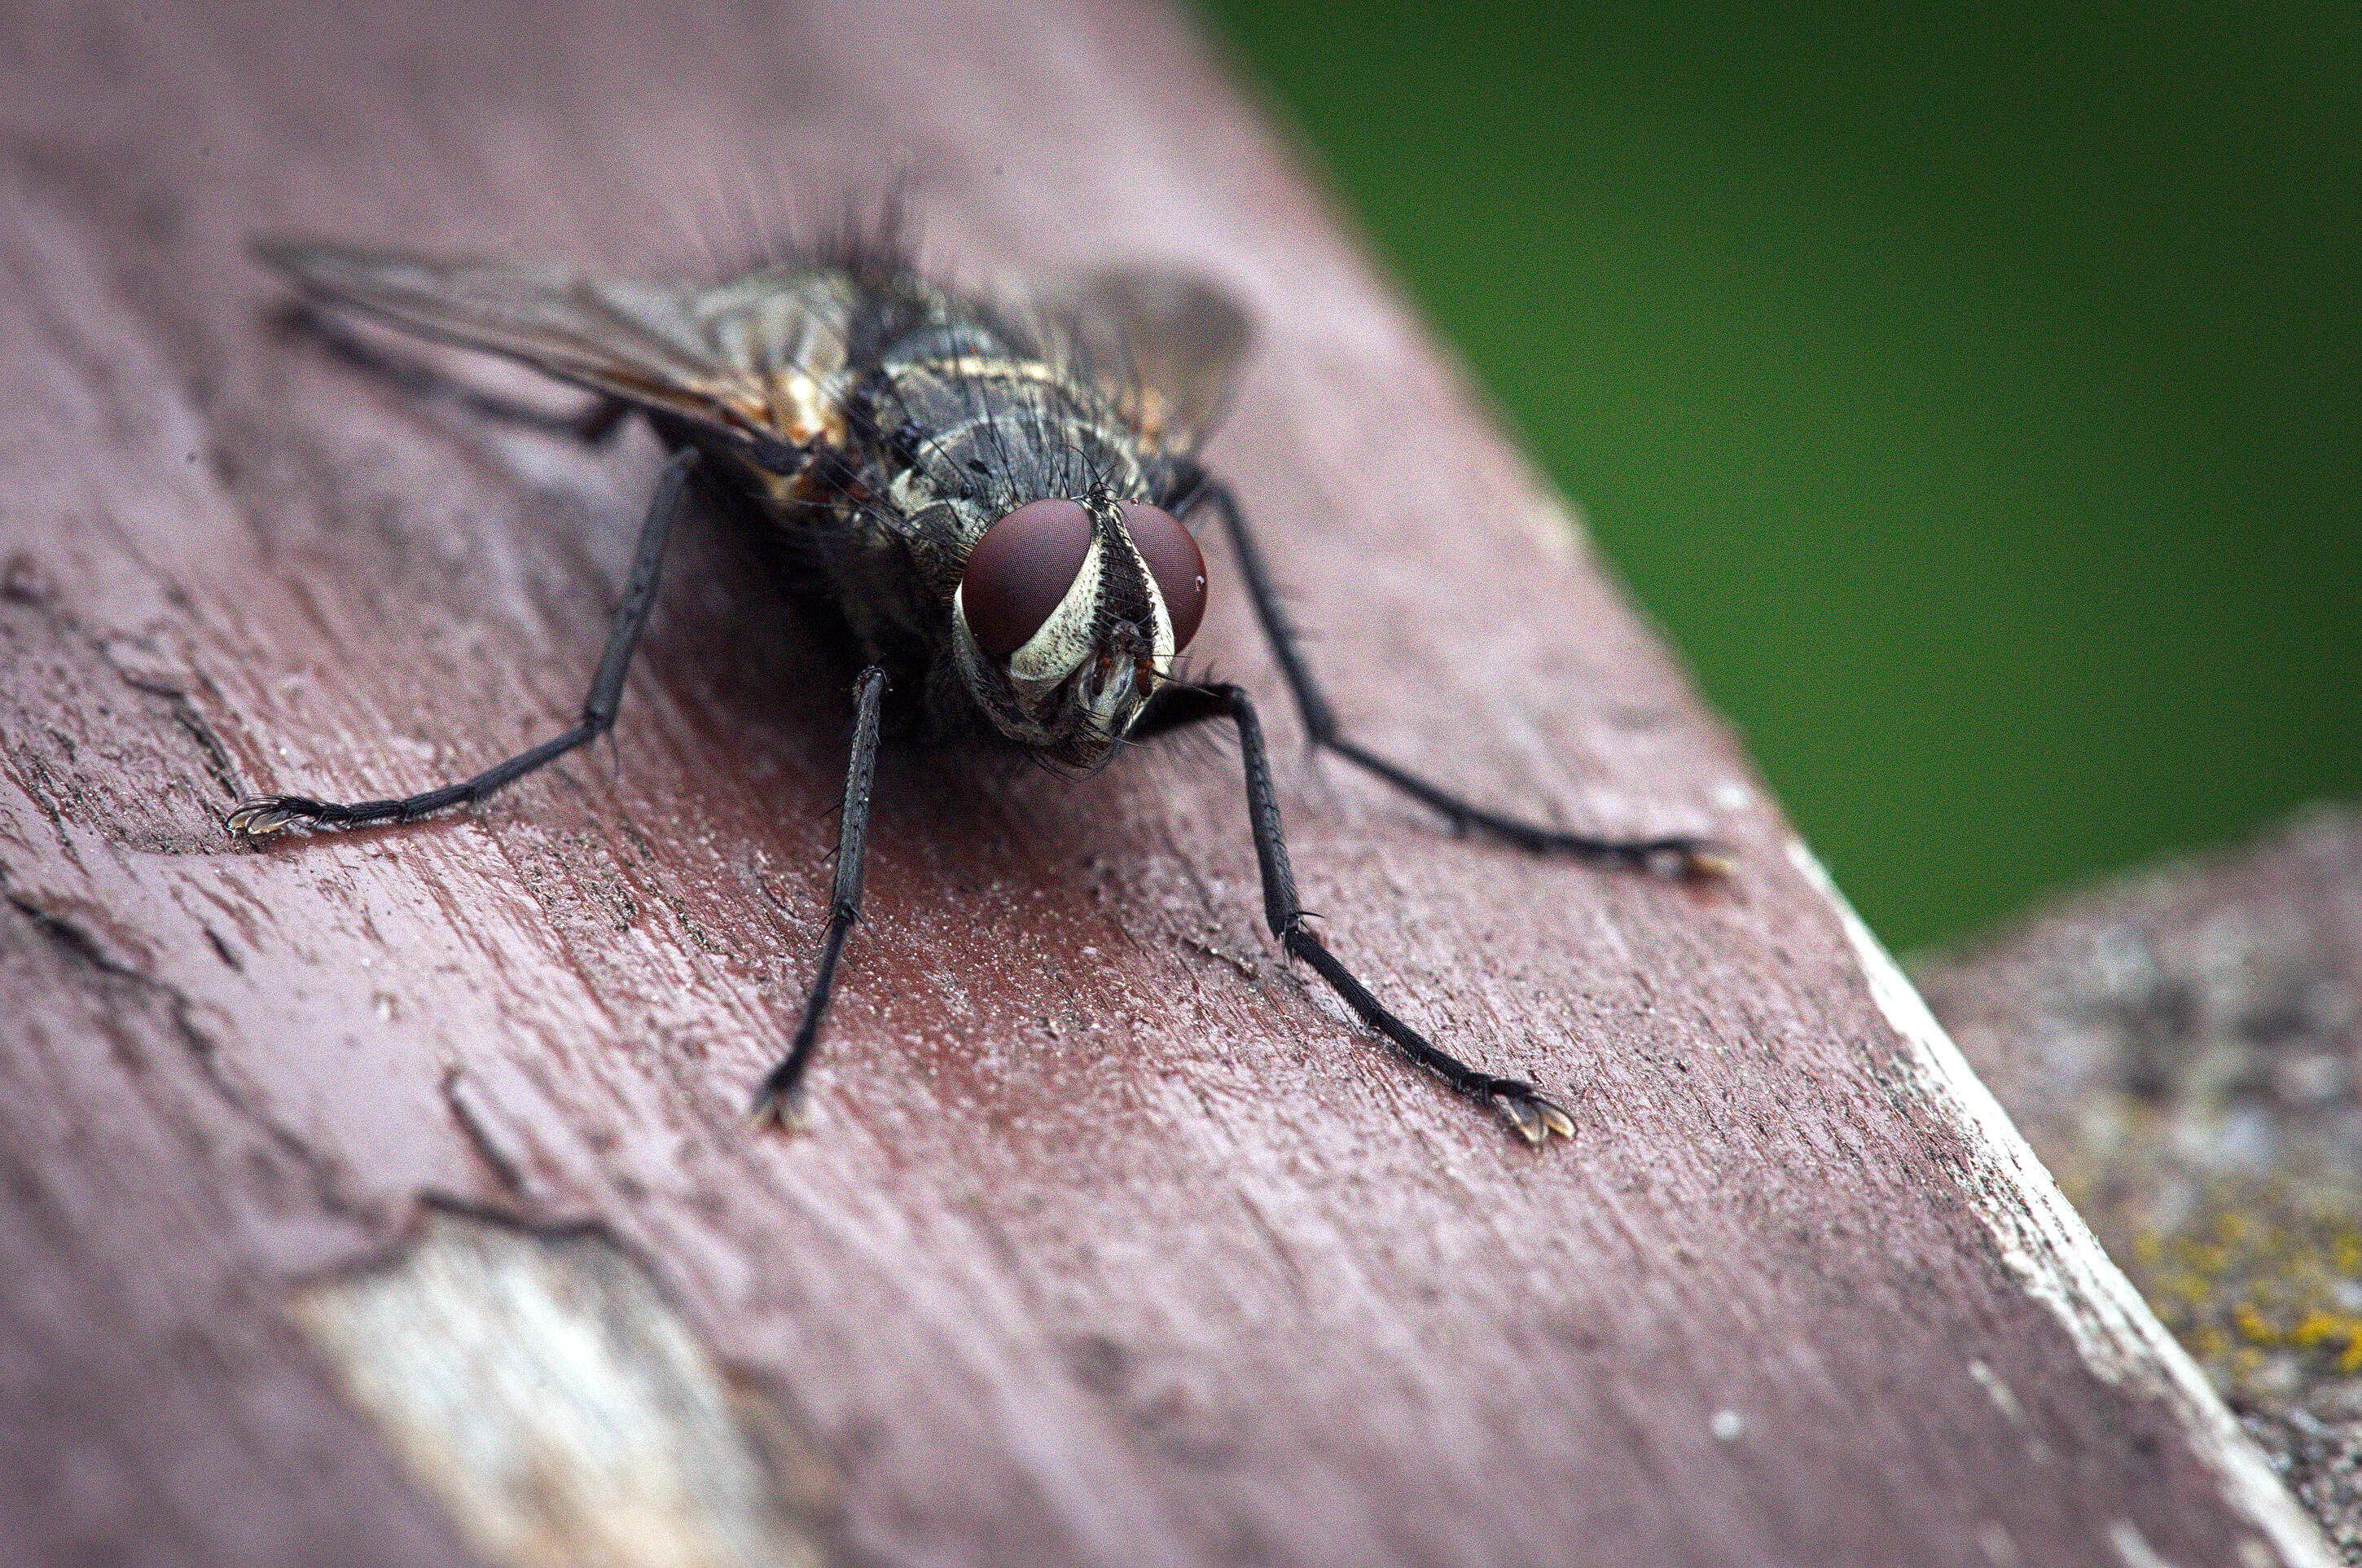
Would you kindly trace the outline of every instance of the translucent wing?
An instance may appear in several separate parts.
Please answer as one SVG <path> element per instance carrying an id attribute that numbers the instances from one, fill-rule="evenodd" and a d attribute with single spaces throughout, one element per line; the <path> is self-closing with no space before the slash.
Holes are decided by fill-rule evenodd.
<path id="1" fill-rule="evenodd" d="M 1229 410 L 1238 372 L 1253 339 L 1252 321 L 1242 306 L 1210 281 L 1185 271 L 1132 267 L 1090 272 L 1036 294 L 1035 304 L 1069 326 L 1085 362 L 1139 423 L 1143 433 L 1173 448 L 1195 447 Z"/>
<path id="2" fill-rule="evenodd" d="M 564 269 L 425 256 L 316 240 L 258 242 L 256 251 L 314 298 L 370 314 L 419 336 L 515 359 L 565 381 L 741 441 L 786 440 L 800 444 L 840 433 L 828 429 L 822 383 L 843 367 L 845 322 L 852 285 L 841 272 L 821 268 L 774 270 L 720 285 L 641 282 Z"/>

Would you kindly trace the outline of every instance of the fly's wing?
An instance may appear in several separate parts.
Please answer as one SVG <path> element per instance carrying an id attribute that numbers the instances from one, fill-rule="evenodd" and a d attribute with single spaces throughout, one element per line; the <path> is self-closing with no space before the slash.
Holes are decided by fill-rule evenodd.
<path id="1" fill-rule="evenodd" d="M 842 366 L 850 284 L 840 273 L 822 269 L 757 273 L 721 286 L 636 282 L 564 269 L 425 256 L 316 240 L 259 241 L 256 252 L 313 298 L 369 314 L 418 336 L 518 359 L 548 374 L 647 410 L 668 414 L 737 444 L 804 443 L 827 433 L 811 427 L 822 381 Z"/>
<path id="2" fill-rule="evenodd" d="M 1252 321 L 1242 305 L 1208 279 L 1180 271 L 1127 267 L 1087 273 L 1039 293 L 1035 303 L 1070 333 L 1079 361 L 1149 437 L 1172 450 L 1194 450 L 1230 408 L 1238 372 L 1253 339 Z"/>

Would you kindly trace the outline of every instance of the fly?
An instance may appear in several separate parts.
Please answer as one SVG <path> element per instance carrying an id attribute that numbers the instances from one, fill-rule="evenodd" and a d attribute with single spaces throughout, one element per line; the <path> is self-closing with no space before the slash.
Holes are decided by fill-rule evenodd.
<path id="1" fill-rule="evenodd" d="M 636 413 L 670 450 L 578 722 L 562 733 L 473 777 L 405 798 L 343 804 L 280 794 L 243 801 L 226 820 L 233 835 L 256 839 L 298 823 L 330 827 L 413 820 L 479 800 L 609 731 L 654 598 L 670 528 L 690 482 L 750 505 L 804 564 L 861 655 L 835 878 L 815 975 L 790 1043 L 755 1094 L 755 1118 L 793 1126 L 847 935 L 858 918 L 876 756 L 889 690 L 934 744 L 1016 750 L 1068 771 L 1096 770 L 1127 745 L 1213 720 L 1236 729 L 1267 924 L 1286 953 L 1310 966 L 1374 1031 L 1536 1145 L 1575 1130 L 1569 1110 L 1528 1080 L 1480 1071 L 1444 1052 L 1384 1006 L 1311 930 L 1297 899 L 1256 708 L 1239 686 L 1190 679 L 1176 663 L 1206 610 L 1209 575 L 1189 520 L 1211 518 L 1220 527 L 1311 740 L 1470 830 L 1529 852 L 1670 877 L 1710 877 L 1724 868 L 1713 845 L 1686 836 L 1619 841 L 1565 833 L 1474 806 L 1364 748 L 1345 734 L 1307 666 L 1239 503 L 1197 458 L 1202 437 L 1223 408 L 1249 337 L 1244 314 L 1204 282 L 1154 271 L 1105 272 L 1017 308 L 927 282 L 897 246 L 859 242 L 714 283 L 646 283 L 590 273 L 304 241 L 257 248 L 313 304 L 342 307 L 421 337 L 513 359 L 598 396 L 590 414 L 565 424 L 594 441 Z M 457 391 L 419 366 L 389 359 L 315 313 L 328 342 L 426 391 Z"/>

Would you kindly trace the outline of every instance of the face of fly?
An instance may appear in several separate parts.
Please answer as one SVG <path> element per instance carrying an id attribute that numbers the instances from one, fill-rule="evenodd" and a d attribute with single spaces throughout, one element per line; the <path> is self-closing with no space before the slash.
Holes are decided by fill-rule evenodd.
<path id="1" fill-rule="evenodd" d="M 1060 765 L 1088 771 L 1109 760 L 1157 686 L 1171 676 L 1175 658 L 1197 630 L 1207 601 L 1203 555 L 1186 527 L 1163 509 L 1102 490 L 1079 497 L 1049 497 L 1019 504 L 990 523 L 970 551 L 954 602 L 955 658 L 970 694 L 1003 736 Z"/>

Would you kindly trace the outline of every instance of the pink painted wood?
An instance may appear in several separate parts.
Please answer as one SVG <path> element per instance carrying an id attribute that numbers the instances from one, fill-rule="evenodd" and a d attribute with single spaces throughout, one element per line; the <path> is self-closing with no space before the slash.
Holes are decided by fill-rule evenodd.
<path id="1" fill-rule="evenodd" d="M 426 1198 L 604 1228 L 640 1259 L 747 1397 L 793 1430 L 830 1477 L 815 1538 L 846 1560 L 1027 1562 L 1948 1563 L 2312 1562 L 2304 1529 L 2104 1268 L 1812 878 L 1743 756 L 1199 37 L 1171 15 L 1080 0 L 960 9 L 381 5 L 337 17 L 167 0 L 151 7 L 17 6 L 7 34 L 0 606 L 0 1529 L 11 1562 L 436 1563 L 486 1549 L 339 1393 L 337 1371 L 280 1309 L 305 1282 L 399 1248 Z M 274 288 L 242 248 L 272 229 L 656 268 L 736 245 L 742 214 L 822 213 L 909 166 L 934 258 L 970 279 L 1135 258 L 1197 265 L 1250 302 L 1264 331 L 1238 412 L 1211 451 L 1261 521 L 1343 712 L 1363 737 L 1477 794 L 1608 832 L 1710 831 L 1738 852 L 1731 884 L 1705 891 L 1601 876 L 1449 838 L 1416 808 L 1308 762 L 1223 557 L 1201 648 L 1267 700 L 1301 881 L 1339 953 L 1451 1048 L 1565 1090 L 1581 1141 L 1539 1155 L 1387 1056 L 1265 939 L 1232 756 L 1175 747 L 1080 784 L 897 756 L 884 768 L 869 891 L 801 1140 L 749 1134 L 743 1099 L 789 1029 L 820 926 L 846 717 L 844 684 L 739 538 L 706 521 L 687 527 L 615 738 L 466 817 L 237 852 L 217 821 L 237 791 L 397 792 L 438 781 L 561 727 L 579 701 L 657 459 L 644 435 L 598 455 L 407 403 L 268 326 Z"/>

